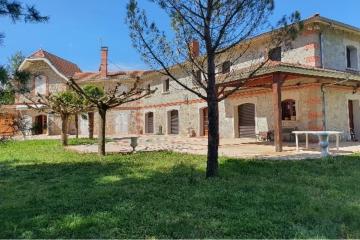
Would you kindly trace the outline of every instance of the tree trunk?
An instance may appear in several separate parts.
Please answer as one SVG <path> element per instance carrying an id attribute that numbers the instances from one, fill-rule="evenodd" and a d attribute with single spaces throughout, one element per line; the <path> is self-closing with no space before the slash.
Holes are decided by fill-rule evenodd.
<path id="1" fill-rule="evenodd" d="M 76 135 L 76 139 L 78 139 L 79 135 L 79 123 L 78 114 L 75 114 L 75 127 Z"/>
<path id="2" fill-rule="evenodd" d="M 94 132 L 94 114 L 93 112 L 89 112 L 88 115 L 88 129 L 89 139 L 93 139 L 94 137 L 93 138 Z"/>
<path id="3" fill-rule="evenodd" d="M 218 158 L 219 136 L 219 115 L 218 102 L 216 101 L 209 101 L 208 104 L 208 125 L 209 123 L 208 130 L 208 146 L 207 163 L 206 176 L 207 178 L 212 177 L 214 177 L 218 175 Z"/>
<path id="4" fill-rule="evenodd" d="M 106 125 L 106 114 L 107 110 L 105 109 L 99 109 L 99 113 L 100 117 L 99 121 L 98 146 L 98 154 L 102 156 L 105 156 L 106 152 L 105 151 L 105 141 L 106 133 L 105 129 Z"/>
<path id="5" fill-rule="evenodd" d="M 63 146 L 67 146 L 68 144 L 68 123 L 69 115 L 67 114 L 61 114 L 62 125 L 61 132 L 61 141 Z"/>
<path id="6" fill-rule="evenodd" d="M 208 150 L 207 161 L 206 178 L 215 177 L 218 175 L 218 158 L 219 136 L 219 116 L 218 101 L 215 71 L 215 64 L 214 60 L 215 56 L 214 54 L 208 54 L 208 87 L 207 92 L 208 114 L 208 124 L 209 122 L 208 131 Z"/>

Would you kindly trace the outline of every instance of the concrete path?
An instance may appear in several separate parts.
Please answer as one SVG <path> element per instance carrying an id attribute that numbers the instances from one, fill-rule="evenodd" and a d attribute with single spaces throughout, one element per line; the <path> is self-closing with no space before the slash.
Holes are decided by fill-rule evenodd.
<path id="1" fill-rule="evenodd" d="M 318 144 L 310 144 L 309 149 L 302 149 L 298 153 L 294 143 L 286 143 L 284 147 L 284 151 L 280 153 L 275 153 L 273 144 L 264 142 L 257 142 L 253 139 L 220 139 L 219 155 L 221 156 L 251 159 L 267 159 L 290 160 L 296 160 L 314 158 L 320 158 L 320 152 Z M 137 151 L 171 151 L 183 153 L 206 155 L 207 151 L 207 138 L 190 138 L 175 136 L 139 136 Z M 340 150 L 336 152 L 335 143 L 332 143 L 330 151 L 332 155 L 346 155 L 360 152 L 360 143 L 342 142 L 340 145 Z M 118 140 L 106 144 L 106 151 L 109 153 L 124 153 L 131 152 L 130 140 Z M 97 153 L 97 145 L 82 145 L 80 146 L 70 146 L 66 149 L 83 153 Z"/>

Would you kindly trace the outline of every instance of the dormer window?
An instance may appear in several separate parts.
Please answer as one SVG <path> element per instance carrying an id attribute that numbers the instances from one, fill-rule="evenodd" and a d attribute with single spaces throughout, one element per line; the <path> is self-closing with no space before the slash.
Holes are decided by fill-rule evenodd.
<path id="1" fill-rule="evenodd" d="M 346 48 L 346 52 L 347 68 L 352 69 L 358 69 L 358 57 L 357 48 L 353 46 L 347 46 Z"/>
<path id="2" fill-rule="evenodd" d="M 39 75 L 35 77 L 34 82 L 34 94 L 36 95 L 40 94 L 42 95 L 46 95 L 47 93 L 47 84 L 46 77 L 43 75 Z"/>
<path id="3" fill-rule="evenodd" d="M 229 61 L 225 61 L 222 65 L 222 73 L 225 74 L 230 72 L 231 66 L 231 62 Z"/>
<path id="4" fill-rule="evenodd" d="M 282 51 L 281 47 L 277 47 L 272 49 L 271 49 L 268 54 L 268 56 L 269 60 L 274 61 L 280 61 L 282 60 L 281 51 Z"/>

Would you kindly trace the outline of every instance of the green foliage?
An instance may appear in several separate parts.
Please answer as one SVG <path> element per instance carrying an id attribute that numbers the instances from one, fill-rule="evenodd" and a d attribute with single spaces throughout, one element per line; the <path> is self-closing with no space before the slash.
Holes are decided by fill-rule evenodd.
<path id="1" fill-rule="evenodd" d="M 15 96 L 13 91 L 11 90 L 0 90 L 0 105 L 7 105 L 14 104 L 15 100 Z"/>
<path id="2" fill-rule="evenodd" d="M 52 95 L 51 97 L 53 100 L 58 102 L 64 105 L 70 105 L 68 106 L 78 105 L 82 105 L 82 98 L 78 96 L 79 95 L 72 91 L 64 91 Z"/>
<path id="3" fill-rule="evenodd" d="M 103 157 L 91 154 L 77 154 L 63 149 L 57 141 L 23 141 L 19 142 L 8 142 L 1 146 L 0 163 L 0 238 L 172 238 L 279 238 L 283 239 L 298 238 L 360 238 L 360 216 L 359 207 L 360 163 L 358 155 L 321 160 L 287 161 L 220 159 L 221 173 L 219 178 L 207 180 L 203 177 L 205 157 L 165 152 L 147 153 L 140 153 L 128 155 L 110 155 Z"/>
<path id="4" fill-rule="evenodd" d="M 31 77 L 30 73 L 26 71 L 19 71 L 19 67 L 26 57 L 19 51 L 14 54 L 8 59 L 8 64 L 5 66 L 0 66 L 0 104 L 13 104 L 15 99 L 15 93 L 24 93 L 28 92 L 27 85 L 28 82 Z"/>
<path id="5" fill-rule="evenodd" d="M 85 93 L 91 97 L 94 98 L 99 98 L 103 97 L 105 93 L 103 89 L 97 86 L 93 85 L 87 85 L 83 87 Z"/>

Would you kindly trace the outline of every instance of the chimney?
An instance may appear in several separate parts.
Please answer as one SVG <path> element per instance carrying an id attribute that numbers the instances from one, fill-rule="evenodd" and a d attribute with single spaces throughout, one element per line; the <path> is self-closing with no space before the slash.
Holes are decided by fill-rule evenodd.
<path id="1" fill-rule="evenodd" d="M 199 50 L 200 52 L 199 43 L 197 40 L 192 40 L 189 47 L 190 52 L 190 56 L 193 58 L 195 58 L 199 56 Z"/>
<path id="2" fill-rule="evenodd" d="M 101 47 L 101 58 L 100 73 L 102 77 L 106 78 L 108 74 L 108 47 Z"/>

